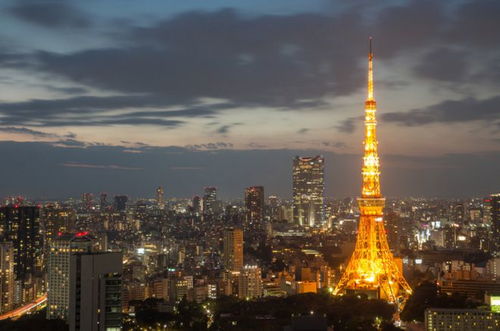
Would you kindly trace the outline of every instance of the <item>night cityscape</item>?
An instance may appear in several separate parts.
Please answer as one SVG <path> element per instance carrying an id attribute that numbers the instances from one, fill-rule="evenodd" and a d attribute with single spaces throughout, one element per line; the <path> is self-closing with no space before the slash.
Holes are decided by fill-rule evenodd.
<path id="1" fill-rule="evenodd" d="M 336 331 L 340 330 L 431 331 L 500 330 L 500 1 L 490 0 L 391 0 L 375 2 L 362 0 L 192 1 L 8 0 L 0 4 L 0 171 L 0 330 L 82 331 L 223 330 Z"/>

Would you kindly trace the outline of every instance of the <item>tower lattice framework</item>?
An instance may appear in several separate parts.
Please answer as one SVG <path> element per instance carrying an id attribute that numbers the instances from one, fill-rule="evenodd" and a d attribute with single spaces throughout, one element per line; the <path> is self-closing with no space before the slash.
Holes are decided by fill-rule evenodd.
<path id="1" fill-rule="evenodd" d="M 368 93 L 365 105 L 365 126 L 364 153 L 362 171 L 362 197 L 357 199 L 360 210 L 360 216 L 356 243 L 354 251 L 344 272 L 334 291 L 334 294 L 354 293 L 365 293 L 371 297 L 375 296 L 395 304 L 401 309 L 412 290 L 404 277 L 389 248 L 383 220 L 383 210 L 386 199 L 382 197 L 380 187 L 380 165 L 377 147 L 378 143 L 376 133 L 376 102 L 374 98 L 373 65 L 373 55 L 370 37 L 370 49 L 368 59 Z"/>

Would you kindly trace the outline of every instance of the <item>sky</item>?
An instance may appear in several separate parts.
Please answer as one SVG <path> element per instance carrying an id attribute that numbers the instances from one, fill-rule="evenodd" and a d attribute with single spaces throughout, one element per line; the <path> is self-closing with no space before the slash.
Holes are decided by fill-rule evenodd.
<path id="1" fill-rule="evenodd" d="M 326 195 L 339 198 L 359 195 L 363 128 L 362 118 L 366 87 L 368 36 L 374 37 L 375 67 L 375 96 L 377 101 L 383 194 L 390 197 L 455 197 L 484 196 L 500 189 L 500 2 L 493 0 L 456 1 L 282 0 L 269 1 L 77 0 L 41 1 L 20 0 L 0 2 L 0 150 L 1 196 L 21 194 L 35 199 L 78 197 L 84 192 L 153 196 L 156 186 L 164 186 L 167 197 L 188 197 L 202 193 L 203 186 L 217 186 L 221 198 L 242 198 L 245 186 L 264 185 L 267 194 L 291 197 L 291 168 L 293 156 L 324 154 Z"/>

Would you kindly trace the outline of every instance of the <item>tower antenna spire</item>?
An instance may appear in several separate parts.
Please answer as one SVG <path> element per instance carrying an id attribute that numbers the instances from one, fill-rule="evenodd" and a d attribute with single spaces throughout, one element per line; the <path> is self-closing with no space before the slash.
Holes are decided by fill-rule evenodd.
<path id="1" fill-rule="evenodd" d="M 374 57 L 372 49 L 372 39 L 373 39 L 370 35 L 369 40 L 369 49 L 368 62 L 369 60 L 368 67 L 368 80 L 367 101 L 374 101 L 374 91 L 373 70 L 373 57 Z"/>

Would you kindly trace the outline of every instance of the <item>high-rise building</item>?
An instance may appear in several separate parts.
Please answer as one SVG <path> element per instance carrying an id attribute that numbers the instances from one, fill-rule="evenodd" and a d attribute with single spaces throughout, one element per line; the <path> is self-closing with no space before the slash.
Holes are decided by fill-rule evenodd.
<path id="1" fill-rule="evenodd" d="M 11 242 L 0 242 L 0 313 L 3 313 L 9 311 L 13 308 L 14 300 L 14 250 L 13 246 Z"/>
<path id="2" fill-rule="evenodd" d="M 279 200 L 277 196 L 273 195 L 272 195 L 268 197 L 269 202 L 269 206 L 268 213 L 267 213 L 270 217 L 272 222 L 273 221 L 281 221 L 280 214 L 281 208 Z"/>
<path id="3" fill-rule="evenodd" d="M 354 251 L 344 272 L 335 289 L 333 294 L 352 293 L 363 293 L 369 296 L 386 300 L 397 305 L 400 310 L 411 293 L 411 289 L 404 277 L 400 266 L 397 262 L 389 248 L 384 224 L 383 213 L 385 202 L 380 190 L 380 168 L 378 152 L 378 144 L 376 132 L 376 102 L 374 97 L 373 68 L 373 56 L 370 38 L 370 48 L 368 66 L 368 94 L 365 104 L 365 128 L 364 153 L 362 171 L 362 194 L 358 201 L 360 213 L 356 245 Z"/>
<path id="4" fill-rule="evenodd" d="M 164 195 L 164 190 L 162 186 L 159 186 L 156 190 L 156 200 L 158 208 L 162 210 L 165 208 Z"/>
<path id="5" fill-rule="evenodd" d="M 205 187 L 204 192 L 205 192 L 203 198 L 203 213 L 206 214 L 212 214 L 214 213 L 217 199 L 217 191 L 216 187 Z"/>
<path id="6" fill-rule="evenodd" d="M 200 213 L 202 210 L 202 202 L 200 197 L 198 196 L 194 196 L 192 200 L 192 207 L 194 212 L 196 213 Z"/>
<path id="7" fill-rule="evenodd" d="M 498 255 L 500 255 L 500 193 L 495 194 L 491 194 L 487 201 L 489 204 L 488 213 L 489 211 L 490 216 L 492 231 L 491 235 L 492 241 L 492 250 Z"/>
<path id="8" fill-rule="evenodd" d="M 115 211 L 120 211 L 118 212 L 124 211 L 126 210 L 126 206 L 128 199 L 128 197 L 124 195 L 114 196 L 114 206 L 113 206 Z"/>
<path id="9" fill-rule="evenodd" d="M 108 205 L 107 198 L 107 193 L 104 193 L 104 192 L 100 194 L 100 211 L 105 211 Z"/>
<path id="10" fill-rule="evenodd" d="M 234 271 L 240 271 L 243 266 L 243 230 L 239 228 L 229 228 L 224 231 L 224 247 L 223 258 L 224 266 L 227 270 Z"/>
<path id="11" fill-rule="evenodd" d="M 91 210 L 93 207 L 93 194 L 91 193 L 83 193 L 82 196 L 82 204 L 84 209 L 87 210 Z"/>
<path id="12" fill-rule="evenodd" d="M 263 293 L 263 285 L 261 273 L 261 269 L 256 266 L 246 266 L 241 269 L 240 275 L 239 273 L 238 278 L 238 297 L 241 299 L 249 299 L 261 297 Z"/>
<path id="13" fill-rule="evenodd" d="M 3 241 L 8 241 L 12 242 L 14 253 L 14 277 L 15 281 L 14 298 L 15 304 L 19 304 L 33 299 L 36 294 L 34 288 L 35 284 L 34 281 L 37 276 L 41 276 L 41 272 L 43 255 L 43 238 L 40 229 L 40 208 L 33 206 L 22 206 L 14 205 L 12 206 L 5 206 L 0 208 L 0 235 Z"/>
<path id="14" fill-rule="evenodd" d="M 121 330 L 121 313 L 122 305 L 121 301 L 122 291 L 122 254 L 117 252 L 107 253 L 82 253 L 70 255 L 70 297 L 69 320 L 70 331 L 116 331 Z"/>
<path id="15" fill-rule="evenodd" d="M 263 220 L 264 212 L 264 186 L 253 186 L 245 189 L 245 204 L 247 216 L 247 222 L 250 223 L 260 222 Z"/>
<path id="16" fill-rule="evenodd" d="M 293 218 L 295 223 L 304 226 L 313 226 L 321 224 L 324 219 L 324 159 L 322 156 L 308 157 L 300 157 L 296 156 L 293 161 Z"/>
<path id="17" fill-rule="evenodd" d="M 80 232 L 75 234 L 62 234 L 56 239 L 52 240 L 49 250 L 47 267 L 48 289 L 47 314 L 47 319 L 60 319 L 65 320 L 68 318 L 69 306 L 69 293 L 70 271 L 70 258 L 72 254 L 90 252 L 92 248 L 93 240 L 87 232 Z"/>
<path id="18" fill-rule="evenodd" d="M 72 231 L 74 227 L 76 220 L 76 214 L 74 210 L 70 208 L 65 208 L 59 207 L 55 205 L 46 205 L 42 210 L 42 214 L 41 218 L 44 231 L 47 248 L 49 246 L 51 241 L 57 238 L 62 233 L 68 233 Z"/>

